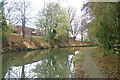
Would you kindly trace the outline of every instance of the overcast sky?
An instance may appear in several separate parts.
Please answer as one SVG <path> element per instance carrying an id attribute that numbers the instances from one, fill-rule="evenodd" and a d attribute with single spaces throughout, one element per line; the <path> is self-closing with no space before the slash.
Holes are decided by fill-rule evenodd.
<path id="1" fill-rule="evenodd" d="M 70 6 L 76 8 L 78 13 L 79 11 L 80 13 L 81 6 L 82 8 L 83 2 L 84 4 L 86 0 L 30 0 L 33 1 L 36 6 L 36 9 L 39 10 L 44 6 L 44 2 L 49 2 L 47 1 L 54 2 L 59 2 L 61 6 L 66 8 Z"/>

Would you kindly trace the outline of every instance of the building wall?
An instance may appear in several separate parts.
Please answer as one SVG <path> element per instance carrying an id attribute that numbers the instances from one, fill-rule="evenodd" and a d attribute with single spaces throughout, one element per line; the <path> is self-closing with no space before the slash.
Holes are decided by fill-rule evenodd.
<path id="1" fill-rule="evenodd" d="M 25 34 L 28 35 L 32 35 L 30 34 L 34 35 L 38 35 L 39 33 L 39 31 L 33 28 L 25 27 Z M 15 29 L 14 33 L 21 34 L 22 34 L 22 26 L 15 26 L 16 31 Z M 31 33 L 34 32 L 36 33 Z"/>

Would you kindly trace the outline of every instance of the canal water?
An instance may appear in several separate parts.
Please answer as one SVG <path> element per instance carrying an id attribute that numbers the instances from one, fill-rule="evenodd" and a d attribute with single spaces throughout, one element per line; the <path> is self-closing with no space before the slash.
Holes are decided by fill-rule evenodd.
<path id="1" fill-rule="evenodd" d="M 62 48 L 60 49 L 46 49 L 33 51 L 29 51 L 15 52 L 3 54 L 2 61 L 2 77 L 5 78 L 76 78 L 74 62 L 72 61 L 74 61 L 74 57 L 78 52 L 77 50 L 66 48 Z"/>

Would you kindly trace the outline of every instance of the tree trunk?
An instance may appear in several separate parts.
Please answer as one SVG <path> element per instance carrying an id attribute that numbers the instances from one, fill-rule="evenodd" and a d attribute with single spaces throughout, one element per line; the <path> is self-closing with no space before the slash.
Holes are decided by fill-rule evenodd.
<path id="1" fill-rule="evenodd" d="M 25 80 L 25 71 L 24 60 L 22 60 L 23 65 L 22 63 L 22 69 L 21 76 L 22 80 Z"/>
<path id="2" fill-rule="evenodd" d="M 25 1 L 24 4 L 24 12 L 22 16 L 22 27 L 23 39 L 25 39 Z"/>
<path id="3" fill-rule="evenodd" d="M 73 37 L 75 43 L 76 40 L 76 36 Z"/>
<path id="4" fill-rule="evenodd" d="M 66 32 L 68 32 L 67 35 L 67 43 L 69 47 L 69 31 Z"/>
<path id="5" fill-rule="evenodd" d="M 22 69 L 21 78 L 24 80 L 25 80 L 25 74 L 24 67 L 25 69 L 24 65 L 22 65 Z"/>
<path id="6" fill-rule="evenodd" d="M 45 28 L 44 38 L 46 38 L 46 25 Z"/>
<path id="7" fill-rule="evenodd" d="M 25 38 L 25 24 L 23 20 L 22 28 L 23 38 L 24 40 Z"/>
<path id="8" fill-rule="evenodd" d="M 44 36 L 46 39 L 47 29 L 47 25 L 48 21 L 46 17 L 46 21 L 45 32 Z"/>
<path id="9" fill-rule="evenodd" d="M 83 41 L 83 32 L 81 32 L 81 41 Z"/>

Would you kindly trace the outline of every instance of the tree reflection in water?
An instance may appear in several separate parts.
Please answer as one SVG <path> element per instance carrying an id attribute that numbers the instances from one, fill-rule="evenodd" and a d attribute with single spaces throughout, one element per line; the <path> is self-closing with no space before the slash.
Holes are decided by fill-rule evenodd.
<path id="1" fill-rule="evenodd" d="M 75 55 L 72 50 L 66 49 L 48 49 L 46 50 L 39 51 L 32 53 L 34 52 L 29 53 L 31 52 L 25 54 L 25 55 L 20 57 L 22 58 L 18 60 L 22 60 L 18 62 L 20 63 L 17 63 L 13 65 L 9 66 L 12 68 L 8 70 L 7 71 L 7 72 L 5 76 L 3 77 L 6 78 L 74 78 L 75 76 L 73 60 L 74 55 Z"/>

